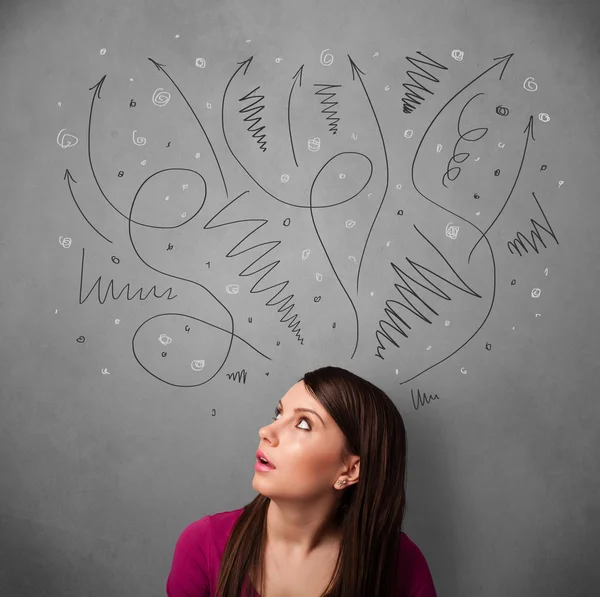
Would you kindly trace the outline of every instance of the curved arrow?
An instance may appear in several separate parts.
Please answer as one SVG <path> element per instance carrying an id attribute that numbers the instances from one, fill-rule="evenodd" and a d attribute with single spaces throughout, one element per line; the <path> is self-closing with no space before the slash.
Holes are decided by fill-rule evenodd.
<path id="1" fill-rule="evenodd" d="M 297 81 L 299 80 L 299 88 L 302 84 L 302 75 L 304 66 L 303 64 L 293 77 L 294 82 L 291 88 L 288 100 L 288 126 L 291 146 L 295 164 L 298 168 L 298 163 L 296 157 L 293 140 L 291 126 L 291 119 L 290 115 L 292 94 Z"/>

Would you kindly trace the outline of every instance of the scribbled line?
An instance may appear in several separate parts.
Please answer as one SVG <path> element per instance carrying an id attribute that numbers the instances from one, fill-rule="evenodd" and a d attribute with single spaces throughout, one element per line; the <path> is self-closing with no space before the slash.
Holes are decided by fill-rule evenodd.
<path id="1" fill-rule="evenodd" d="M 193 387 L 207 384 L 219 373 L 225 364 L 231 351 L 234 338 L 242 341 L 259 354 L 268 360 L 272 359 L 254 347 L 235 333 L 235 326 L 233 317 L 230 311 L 208 288 L 193 280 L 174 275 L 156 268 L 143 259 L 138 250 L 132 236 L 132 214 L 137 200 L 141 190 L 145 183 L 152 177 L 161 172 L 156 172 L 140 185 L 131 204 L 128 219 L 128 233 L 131 245 L 139 260 L 147 267 L 153 271 L 174 279 L 189 283 L 207 292 L 210 296 L 225 312 L 229 318 L 230 328 L 226 329 L 199 318 L 192 318 L 213 328 L 226 333 L 229 335 L 229 345 L 221 363 L 214 373 L 207 379 L 197 384 Z M 178 313 L 164 313 L 152 317 L 141 324 L 132 339 L 132 349 L 137 362 L 140 366 L 158 380 L 175 387 L 189 387 L 173 383 L 161 378 L 143 365 L 137 357 L 134 346 L 135 337 L 141 327 L 151 320 L 162 315 L 172 315 L 176 316 L 189 317 L 189 315 Z M 161 228 L 178 228 L 183 225 L 187 225 L 200 211 L 199 209 L 192 217 L 182 224 L 170 227 L 164 226 Z"/>
<path id="2" fill-rule="evenodd" d="M 298 166 L 293 139 L 291 121 L 291 105 L 292 95 L 297 81 L 300 88 L 302 84 L 302 77 L 304 65 L 302 65 L 293 77 L 294 81 L 290 90 L 288 101 L 288 108 L 287 112 L 288 120 L 288 127 L 292 152 L 295 164 L 298 168 Z"/>
<path id="3" fill-rule="evenodd" d="M 406 58 L 410 63 L 421 71 L 421 73 L 410 70 L 406 73 L 414 84 L 403 83 L 403 87 L 408 91 L 402 99 L 404 114 L 411 114 L 416 108 L 425 98 L 412 90 L 417 89 L 433 95 L 433 92 L 415 79 L 415 76 L 423 78 L 438 84 L 440 80 L 435 77 L 422 67 L 417 65 L 417 63 L 423 64 L 427 66 L 444 70 L 448 70 L 448 68 L 425 55 L 418 50 L 417 53 L 427 58 L 430 62 L 428 62 L 407 56 Z"/>
<path id="4" fill-rule="evenodd" d="M 442 185 L 447 188 L 446 179 L 447 178 L 453 182 L 457 179 L 461 172 L 460 166 L 455 166 L 451 168 L 450 165 L 453 162 L 458 163 L 462 163 L 471 156 L 469 152 L 456 153 L 456 150 L 461 140 L 465 140 L 469 142 L 476 142 L 485 136 L 489 129 L 485 127 L 479 128 L 475 128 L 465 132 L 466 133 L 461 132 L 461 123 L 464 112 L 470 102 L 480 95 L 485 95 L 482 93 L 478 93 L 467 101 L 461 110 L 457 123 L 457 129 L 459 137 L 454 146 L 453 150 L 453 154 L 448 162 L 447 169 L 442 178 Z M 485 130 L 482 134 L 475 138 L 469 138 L 469 135 L 474 132 L 481 130 Z"/>
<path id="5" fill-rule="evenodd" d="M 486 74 L 501 65 L 503 65 L 498 79 L 501 80 L 505 70 L 514 53 L 508 55 L 494 59 L 495 63 L 489 67 L 455 93 L 442 107 L 438 112 L 429 125 L 423 135 L 416 150 L 411 167 L 411 177 L 412 183 L 415 189 L 423 198 L 441 209 L 462 220 L 481 233 L 488 247 L 492 261 L 492 278 L 493 282 L 492 297 L 489 308 L 482 322 L 479 326 L 468 339 L 451 353 L 430 366 L 424 369 L 410 378 L 400 383 L 403 384 L 409 382 L 445 361 L 449 359 L 470 342 L 481 329 L 489 317 L 494 305 L 497 284 L 496 279 L 496 266 L 494 253 L 488 238 L 482 233 L 481 229 L 472 222 L 452 211 L 434 201 L 421 192 L 415 180 L 415 166 L 419 152 L 428 133 L 437 119 L 452 101 L 462 93 L 466 89 Z"/>
<path id="6" fill-rule="evenodd" d="M 336 92 L 328 93 L 327 90 L 341 87 L 341 85 L 314 84 L 315 87 L 321 87 L 321 89 L 314 94 L 318 96 L 324 96 L 320 103 L 324 106 L 321 114 L 327 114 L 326 120 L 328 121 L 329 131 L 334 135 L 336 135 L 338 131 L 337 127 L 340 120 L 337 116 L 337 111 L 333 108 L 339 103 L 336 101 L 330 101 L 336 96 Z"/>
<path id="7" fill-rule="evenodd" d="M 376 113 L 362 78 L 360 74 L 365 75 L 363 71 L 359 69 L 349 55 L 348 56 L 352 71 L 353 81 L 357 75 L 370 106 L 377 125 L 384 153 L 385 160 L 386 178 L 385 186 L 382 198 L 379 206 L 369 229 L 361 255 L 358 268 L 356 287 L 358 293 L 361 269 L 369 239 L 378 216 L 386 197 L 389 185 L 389 164 L 386 146 L 381 127 Z M 358 342 L 358 334 L 357 336 L 357 344 Z M 354 353 L 356 351 L 356 345 Z"/>
<path id="8" fill-rule="evenodd" d="M 539 249 L 536 242 L 540 242 L 546 249 L 547 247 L 542 238 L 540 233 L 540 229 L 544 231 L 554 239 L 557 245 L 559 244 L 555 234 L 534 192 L 531 192 L 543 216 L 548 228 L 543 227 L 542 225 L 532 218 L 530 221 L 534 229 L 530 231 L 531 237 L 531 241 L 523 234 L 519 231 L 517 232 L 517 236 L 514 241 L 509 241 L 507 244 L 509 250 L 511 254 L 514 254 L 513 247 L 521 257 L 522 256 L 521 249 L 528 254 L 528 250 L 524 243 L 527 243 L 535 253 L 539 254 Z"/>
<path id="9" fill-rule="evenodd" d="M 144 294 L 144 289 L 140 288 L 132 294 L 130 292 L 131 288 L 129 282 L 124 286 L 118 294 L 115 294 L 114 279 L 111 279 L 106 288 L 103 299 L 101 289 L 102 275 L 98 278 L 84 298 L 82 297 L 83 291 L 84 262 L 85 258 L 85 248 L 82 248 L 82 255 L 80 281 L 79 296 L 79 304 L 84 304 L 96 288 L 97 296 L 99 304 L 104 304 L 108 298 L 110 293 L 113 300 L 118 300 L 126 292 L 125 298 L 129 301 L 138 298 L 142 301 L 146 300 L 152 293 L 154 298 L 160 299 L 167 295 L 167 300 L 171 300 L 177 297 L 177 295 L 172 295 L 172 286 L 161 294 L 157 294 L 157 289 L 156 284 Z"/>
<path id="10" fill-rule="evenodd" d="M 424 391 L 422 394 L 420 390 L 417 390 L 416 397 L 413 389 L 411 389 L 411 396 L 413 404 L 415 410 L 418 410 L 420 406 L 424 406 L 424 405 L 429 403 L 434 400 L 439 400 L 439 396 L 437 394 L 433 394 L 427 395 Z"/>
<path id="11" fill-rule="evenodd" d="M 79 211 L 85 220 L 95 232 L 108 242 L 112 244 L 113 241 L 109 239 L 96 229 L 93 225 L 87 218 L 81 209 L 75 197 L 73 190 L 71 186 L 71 181 L 77 184 L 77 181 L 73 177 L 68 169 L 65 170 L 64 180 L 66 180 L 72 197 Z"/>
<path id="12" fill-rule="evenodd" d="M 243 370 L 232 373 L 227 373 L 226 375 L 229 380 L 233 379 L 234 381 L 238 381 L 238 383 L 242 383 L 244 384 L 246 383 L 247 373 L 245 369 L 241 369 Z"/>
<path id="13" fill-rule="evenodd" d="M 428 285 L 427 286 L 411 276 L 392 262 L 391 266 L 402 281 L 402 284 L 393 284 L 402 297 L 404 301 L 387 300 L 385 310 L 388 320 L 379 320 L 379 329 L 375 333 L 378 343 L 375 356 L 383 360 L 382 351 L 388 350 L 382 343 L 382 337 L 398 348 L 399 345 L 386 329 L 390 328 L 408 339 L 408 334 L 404 328 L 412 330 L 411 326 L 392 305 L 405 309 L 426 323 L 431 324 L 432 320 L 426 315 L 426 309 L 436 317 L 440 314 L 430 306 L 423 297 L 424 290 L 444 300 L 451 301 L 451 297 L 432 281 L 433 277 L 438 278 L 447 284 L 473 297 L 482 298 L 479 294 L 469 287 L 434 244 L 414 225 L 415 229 L 429 244 L 444 261 L 461 283 L 462 287 L 432 270 L 406 257 L 406 261 L 414 270 Z M 414 304 L 412 300 L 421 302 L 421 307 Z M 430 273 L 429 278 L 423 271 Z M 416 285 L 423 290 L 416 289 Z M 412 286 L 409 280 L 413 282 Z"/>
<path id="14" fill-rule="evenodd" d="M 266 255 L 277 247 L 282 242 L 274 240 L 256 244 L 245 249 L 233 252 L 251 236 L 268 223 L 267 219 L 260 218 L 235 220 L 214 225 L 210 225 L 219 215 L 249 191 L 245 191 L 227 204 L 208 221 L 204 227 L 205 231 L 220 227 L 249 222 L 257 222 L 256 227 L 243 238 L 225 255 L 228 259 L 264 246 L 270 247 L 238 274 L 240 276 L 251 276 L 266 270 L 250 290 L 252 294 L 265 292 L 279 287 L 278 292 L 271 297 L 264 306 L 280 306 L 277 313 L 283 313 L 280 322 L 286 324 L 299 341 L 302 344 L 300 321 L 297 314 L 292 314 L 295 304 L 290 302 L 295 298 L 293 294 L 282 298 L 277 302 L 273 302 L 290 283 L 289 279 L 282 281 L 265 288 L 258 289 L 259 284 L 280 264 L 279 260 L 272 262 L 252 271 L 248 271 L 253 266 L 263 259 Z"/>
<path id="15" fill-rule="evenodd" d="M 483 233 L 482 232 L 480 237 L 471 250 L 469 254 L 468 261 L 469 263 L 472 254 L 477 246 L 484 236 L 486 236 L 489 231 L 498 219 L 504 210 L 513 193 L 519 179 L 527 153 L 530 136 L 535 142 L 535 138 L 533 134 L 533 126 L 534 120 L 533 115 L 531 115 L 527 126 L 523 131 L 526 135 L 524 148 L 522 154 L 521 161 L 511 189 L 502 207 L 494 219 Z"/>
<path id="16" fill-rule="evenodd" d="M 147 59 L 154 64 L 158 70 L 163 72 L 168 77 L 180 94 L 188 106 L 197 122 L 201 128 L 210 147 L 220 172 L 226 195 L 228 198 L 228 190 L 223 171 L 212 144 L 199 118 L 184 94 L 169 74 L 164 67 L 167 65 L 161 64 L 150 58 Z"/>
<path id="17" fill-rule="evenodd" d="M 257 100 L 247 106 L 239 110 L 240 114 L 250 113 L 243 120 L 251 123 L 247 130 L 252 133 L 252 136 L 256 141 L 260 148 L 264 153 L 267 149 L 267 143 L 265 139 L 266 135 L 261 133 L 267 127 L 258 125 L 261 123 L 262 117 L 257 115 L 266 107 L 260 103 L 266 98 L 261 95 L 252 95 L 261 88 L 258 86 L 241 98 L 237 101 L 244 102 L 252 99 Z"/>

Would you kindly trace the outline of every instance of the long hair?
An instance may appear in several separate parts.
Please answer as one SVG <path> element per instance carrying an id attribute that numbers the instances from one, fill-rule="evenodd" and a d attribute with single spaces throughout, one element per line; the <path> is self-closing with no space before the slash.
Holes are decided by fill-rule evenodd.
<path id="1" fill-rule="evenodd" d="M 399 544 L 405 510 L 405 470 L 407 446 L 404 422 L 399 411 L 387 394 L 370 382 L 343 368 L 327 366 L 305 374 L 301 380 L 334 420 L 344 435 L 346 452 L 360 457 L 360 470 L 358 482 L 344 489 L 335 518 L 342 537 L 337 561 L 331 581 L 321 597 L 390 597 L 394 595 L 399 571 Z M 249 571 L 261 571 L 260 578 L 264 579 L 264 549 L 266 541 L 267 508 L 271 499 L 260 494 L 243 508 L 244 509 L 235 523 L 225 546 L 218 579 L 217 597 L 240 597 L 245 581 L 248 592 L 242 597 L 252 597 L 255 589 L 246 577 Z M 255 588 L 262 593 L 262 587 Z"/>

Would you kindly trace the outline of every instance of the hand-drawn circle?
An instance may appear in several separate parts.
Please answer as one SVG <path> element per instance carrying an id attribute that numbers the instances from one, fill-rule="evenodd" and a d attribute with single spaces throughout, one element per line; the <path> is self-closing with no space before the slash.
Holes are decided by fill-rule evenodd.
<path id="1" fill-rule="evenodd" d="M 314 299 L 313 299 L 315 303 L 316 303 L 320 302 L 321 298 L 320 294 L 319 296 L 314 297 Z"/>
<path id="2" fill-rule="evenodd" d="M 290 225 L 291 221 L 291 220 L 288 216 L 283 222 L 283 226 L 288 227 Z"/>
<path id="3" fill-rule="evenodd" d="M 541 289 L 539 288 L 534 288 L 531 293 L 532 298 L 539 298 L 539 297 L 541 294 Z"/>
<path id="4" fill-rule="evenodd" d="M 85 338 L 84 336 L 80 336 L 75 340 L 79 343 L 83 343 L 85 342 Z"/>
<path id="5" fill-rule="evenodd" d="M 509 109 L 501 105 L 500 105 L 496 107 L 496 113 L 501 116 L 507 116 L 509 113 Z"/>
<path id="6" fill-rule="evenodd" d="M 324 53 L 328 52 L 329 48 L 327 48 L 321 52 L 320 59 L 320 63 L 324 66 L 329 66 L 333 63 L 334 59 L 333 55 L 331 53 L 327 54 Z"/>
<path id="7" fill-rule="evenodd" d="M 111 255 L 111 260 L 114 264 L 118 264 L 120 263 L 120 259 L 117 257 L 113 255 L 112 257 Z"/>
<path id="8" fill-rule="evenodd" d="M 400 216 L 404 215 L 404 212 L 401 208 L 399 211 L 398 209 L 397 215 L 401 215 Z"/>
<path id="9" fill-rule="evenodd" d="M 141 367 L 158 380 L 177 387 L 195 387 L 210 380 L 223 365 L 228 355 L 231 343 L 231 333 L 201 319 L 180 313 L 162 313 L 149 318 L 140 325 L 132 337 L 132 348 L 134 357 Z M 194 332 L 176 337 L 176 348 L 172 348 L 169 360 L 159 358 L 163 348 L 155 339 L 165 330 L 170 331 L 171 335 L 176 336 L 176 330 L 181 330 L 187 323 Z M 201 371 L 191 369 L 190 363 L 198 361 L 198 355 L 210 355 Z"/>
<path id="10" fill-rule="evenodd" d="M 538 86 L 535 82 L 533 77 L 530 77 L 526 78 L 523 84 L 524 89 L 525 89 L 532 92 L 537 90 Z"/>
<path id="11" fill-rule="evenodd" d="M 133 223 L 152 228 L 163 229 L 175 229 L 191 222 L 202 209 L 206 200 L 207 192 L 207 186 L 204 177 L 196 171 L 188 168 L 168 168 L 156 172 L 149 176 L 139 187 L 134 197 L 131 207 L 129 217 Z M 174 210 L 168 207 L 169 204 L 158 200 L 159 196 L 164 198 L 166 185 L 163 179 L 171 173 L 185 173 L 186 178 L 189 182 L 189 173 L 196 176 L 201 187 L 198 192 L 182 194 L 186 203 L 196 202 L 195 197 L 200 197 L 200 205 L 186 221 L 171 225 L 158 224 L 170 219 L 180 221 Z M 167 188 L 179 188 L 181 184 L 174 182 Z M 133 217 L 134 208 L 143 216 Z M 153 189 L 154 185 L 159 188 L 155 191 Z M 154 220 L 158 223 L 150 223 Z M 195 209 L 192 203 L 191 208 Z M 138 202 L 138 198 L 143 200 Z"/>

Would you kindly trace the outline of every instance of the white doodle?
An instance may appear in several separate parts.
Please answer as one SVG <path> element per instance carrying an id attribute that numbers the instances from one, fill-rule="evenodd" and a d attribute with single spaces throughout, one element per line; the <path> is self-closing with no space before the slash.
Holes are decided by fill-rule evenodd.
<path id="1" fill-rule="evenodd" d="M 116 325 L 120 324 L 120 319 L 115 319 L 115 324 L 118 324 Z"/>
<path id="2" fill-rule="evenodd" d="M 279 57 L 278 56 L 275 60 L 276 63 L 280 63 L 282 60 L 283 59 Z"/>
<path id="3" fill-rule="evenodd" d="M 535 316 L 536 318 L 541 316 L 541 314 L 540 313 L 536 313 Z"/>
<path id="4" fill-rule="evenodd" d="M 546 123 L 550 121 L 550 116 L 546 113 L 540 113 L 538 116 L 539 120 L 542 122 Z"/>
<path id="5" fill-rule="evenodd" d="M 302 259 L 303 261 L 307 259 L 309 257 L 310 253 L 310 249 L 306 249 L 302 251 Z"/>
<path id="6" fill-rule="evenodd" d="M 505 143 L 501 142 L 499 142 L 498 145 L 498 147 L 503 148 L 505 147 Z"/>
<path id="7" fill-rule="evenodd" d="M 181 215 L 182 218 L 186 218 L 187 216 L 186 212 L 183 212 Z"/>
<path id="8" fill-rule="evenodd" d="M 374 292 L 372 290 L 370 294 L 372 296 L 374 296 Z"/>
<path id="9" fill-rule="evenodd" d="M 539 298 L 539 297 L 541 294 L 541 289 L 537 288 L 534 288 L 531 293 L 531 296 L 534 298 Z"/>
<path id="10" fill-rule="evenodd" d="M 450 326 L 450 321 L 448 320 L 445 321 L 445 325 L 446 327 Z"/>
<path id="11" fill-rule="evenodd" d="M 478 157 L 473 161 L 477 161 L 476 162 L 480 160 L 480 157 Z"/>
<path id="12" fill-rule="evenodd" d="M 281 181 L 282 183 L 286 183 L 288 182 L 290 178 L 288 174 L 283 174 L 281 177 Z"/>
<path id="13" fill-rule="evenodd" d="M 144 165 L 142 166 L 146 165 L 147 161 L 146 160 L 142 160 L 141 163 L 141 165 Z"/>
<path id="14" fill-rule="evenodd" d="M 379 52 L 374 52 L 376 53 L 372 56 L 375 57 L 379 56 Z"/>
<path id="15" fill-rule="evenodd" d="M 188 187 L 190 185 L 186 184 L 182 184 L 182 190 L 185 191 Z"/>
<path id="16" fill-rule="evenodd" d="M 390 246 L 390 242 L 392 242 L 388 240 L 386 244 L 387 248 L 388 247 Z"/>
<path id="17" fill-rule="evenodd" d="M 428 351 L 432 349 L 432 346 L 431 345 L 427 347 L 426 350 Z"/>
<path id="18" fill-rule="evenodd" d="M 61 137 L 61 134 L 67 129 L 61 129 L 57 136 L 57 144 L 63 148 L 63 149 L 74 146 L 78 143 L 78 138 L 73 135 L 66 133 Z"/>
<path id="19" fill-rule="evenodd" d="M 442 144 L 437 144 L 436 151 L 437 153 L 441 152 L 442 148 Z"/>
<path id="20" fill-rule="evenodd" d="M 229 294 L 238 294 L 239 292 L 239 285 L 235 284 L 230 284 L 226 286 L 226 292 Z"/>
<path id="21" fill-rule="evenodd" d="M 352 139 L 356 140 L 357 138 L 357 137 L 356 133 L 352 133 L 351 138 L 352 136 Z"/>
<path id="22" fill-rule="evenodd" d="M 310 139 L 308 141 L 308 148 L 311 152 L 315 152 L 319 151 L 320 147 L 321 141 L 319 137 L 314 137 L 316 138 Z"/>
<path id="23" fill-rule="evenodd" d="M 105 49 L 107 48 L 102 48 L 100 51 L 100 55 L 105 55 L 107 50 Z"/>
<path id="24" fill-rule="evenodd" d="M 467 370 L 463 367 L 462 366 L 460 370 L 462 374 L 467 374 Z"/>
<path id="25" fill-rule="evenodd" d="M 453 240 L 457 238 L 459 230 L 459 226 L 452 226 L 452 222 L 449 222 L 446 227 L 445 234 L 447 237 Z"/>
<path id="26" fill-rule="evenodd" d="M 481 212 L 479 211 L 475 213 L 477 214 L 475 215 L 479 216 Z"/>
<path id="27" fill-rule="evenodd" d="M 318 273 L 316 273 L 316 280 L 319 282 L 321 282 L 323 278 L 322 274 Z"/>
<path id="28" fill-rule="evenodd" d="M 547 267 L 545 270 L 545 276 L 549 275 L 548 274 L 549 269 Z"/>
<path id="29" fill-rule="evenodd" d="M 205 68 L 206 66 L 206 61 L 204 58 L 200 57 L 198 58 L 197 58 L 195 63 L 197 68 Z"/>
<path id="30" fill-rule="evenodd" d="M 159 342 L 165 346 L 171 344 L 172 340 L 172 338 L 168 336 L 169 335 L 162 333 L 158 338 Z"/>
<path id="31" fill-rule="evenodd" d="M 167 105 L 171 99 L 171 95 L 168 91 L 164 91 L 163 88 L 157 88 L 154 92 L 152 98 L 152 103 L 158 107 L 163 107 Z"/>
<path id="32" fill-rule="evenodd" d="M 388 84 L 387 86 L 385 86 L 384 90 L 387 91 L 389 91 L 390 87 Z"/>
<path id="33" fill-rule="evenodd" d="M 134 130 L 133 133 L 133 140 L 134 144 L 138 146 L 142 146 L 146 144 L 146 138 L 142 137 L 141 136 L 136 138 L 136 134 L 137 130 Z"/>
<path id="34" fill-rule="evenodd" d="M 464 51 L 463 51 L 459 49 L 454 49 L 451 54 L 453 58 L 457 61 L 462 61 L 464 57 Z"/>
<path id="35" fill-rule="evenodd" d="M 560 180 L 562 181 L 559 181 L 558 187 L 560 188 L 564 183 L 564 181 Z"/>
<path id="36" fill-rule="evenodd" d="M 356 263 L 356 258 L 354 256 L 350 255 L 349 258 L 351 260 L 355 263 Z"/>
<path id="37" fill-rule="evenodd" d="M 59 239 L 59 243 L 64 247 L 62 248 L 68 249 L 70 248 L 72 241 L 72 239 L 68 237 L 64 237 L 60 236 Z"/>
<path id="38" fill-rule="evenodd" d="M 526 78 L 523 84 L 524 89 L 525 89 L 532 92 L 536 91 L 538 89 L 538 85 L 535 82 L 533 77 L 529 77 L 527 78 Z"/>
<path id="39" fill-rule="evenodd" d="M 354 227 L 356 223 L 354 220 L 346 220 L 345 225 L 347 229 Z"/>
<path id="40" fill-rule="evenodd" d="M 102 368 L 101 371 L 102 375 L 110 375 L 110 372 L 106 369 L 108 368 Z"/>
<path id="41" fill-rule="evenodd" d="M 340 179 L 344 179 L 346 178 L 346 174 L 342 173 L 340 173 L 339 176 Z"/>
<path id="42" fill-rule="evenodd" d="M 168 201 L 170 197 L 171 196 L 165 196 L 165 200 Z"/>
<path id="43" fill-rule="evenodd" d="M 208 103 L 206 104 L 208 109 L 212 109 L 212 104 L 210 102 L 206 102 Z"/>
<path id="44" fill-rule="evenodd" d="M 413 135 L 413 130 L 409 129 L 404 132 L 405 139 L 406 138 L 411 138 Z"/>
<path id="45" fill-rule="evenodd" d="M 399 190 L 403 189 L 402 188 L 402 183 L 401 185 L 400 183 L 396 185 L 396 188 Z"/>
<path id="46" fill-rule="evenodd" d="M 191 368 L 195 371 L 200 371 L 204 368 L 205 364 L 205 360 L 195 360 L 191 362 Z"/>
<path id="47" fill-rule="evenodd" d="M 320 61 L 321 65 L 325 66 L 329 66 L 333 63 L 334 59 L 333 55 L 331 53 L 327 54 L 325 53 L 329 51 L 329 48 L 322 51 L 320 57 Z"/>
<path id="48" fill-rule="evenodd" d="M 62 103 L 60 102 L 58 102 L 58 107 L 61 107 L 62 105 Z"/>

